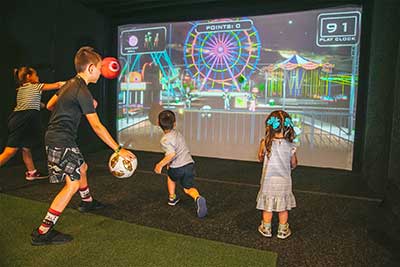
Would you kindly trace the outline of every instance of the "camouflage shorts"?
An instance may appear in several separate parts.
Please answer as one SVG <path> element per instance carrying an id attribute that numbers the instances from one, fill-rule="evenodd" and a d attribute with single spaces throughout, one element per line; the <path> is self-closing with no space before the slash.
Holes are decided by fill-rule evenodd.
<path id="1" fill-rule="evenodd" d="M 83 156 L 80 152 L 79 148 L 75 147 L 71 148 L 60 148 L 56 147 L 46 146 L 49 178 L 50 183 L 60 183 L 64 181 L 66 176 L 68 175 L 72 181 L 76 180 L 80 180 L 80 168 L 85 161 L 84 160 Z"/>

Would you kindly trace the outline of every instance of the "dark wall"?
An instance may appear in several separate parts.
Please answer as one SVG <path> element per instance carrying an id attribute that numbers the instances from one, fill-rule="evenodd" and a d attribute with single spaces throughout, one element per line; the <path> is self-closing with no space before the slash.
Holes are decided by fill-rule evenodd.
<path id="1" fill-rule="evenodd" d="M 400 177 L 399 173 L 400 137 L 400 100 L 400 49 L 399 44 L 400 32 L 398 28 L 398 20 L 400 16 L 400 3 L 396 0 L 375 1 L 373 8 L 372 27 L 368 33 L 371 37 L 369 48 L 369 69 L 367 78 L 365 114 L 365 127 L 362 132 L 364 136 L 362 159 L 362 174 L 371 189 L 383 194 L 384 200 L 382 207 L 385 212 L 384 220 L 388 223 L 384 231 L 389 232 L 390 236 L 400 240 Z"/>
<path id="2" fill-rule="evenodd" d="M 13 68 L 25 65 L 33 66 L 37 71 L 42 82 L 54 82 L 60 80 L 67 80 L 75 75 L 73 61 L 74 55 L 81 46 L 88 45 L 93 46 L 100 54 L 108 54 L 110 43 L 107 37 L 109 24 L 105 17 L 73 1 L 61 0 L 46 0 L 38 1 L 23 0 L 9 3 L 12 7 L 2 11 L 1 22 L 1 39 L 2 45 L 1 76 L 2 92 L 0 124 L 0 145 L 2 150 L 7 140 L 7 119 L 15 104 L 15 87 L 12 72 Z M 83 151 L 93 151 L 103 146 L 101 141 L 97 138 L 87 124 L 86 119 L 82 119 L 82 126 L 79 130 L 79 143 Z M 106 99 L 103 95 L 105 90 L 104 82 L 101 78 L 97 85 L 88 85 L 99 104 L 97 110 L 101 120 L 107 125 L 106 115 Z M 46 129 L 50 111 L 41 110 L 43 131 Z M 35 159 L 43 156 L 43 139 L 42 142 L 34 152 Z M 54 92 L 44 92 L 42 98 L 45 103 L 52 96 Z M 21 162 L 19 155 L 12 160 Z"/>
<path id="3" fill-rule="evenodd" d="M 366 123 L 364 133 L 365 137 L 363 159 L 363 172 L 368 180 L 370 187 L 379 192 L 383 192 L 386 184 L 385 177 L 388 176 L 390 152 L 391 147 L 392 123 L 399 107 L 394 105 L 395 86 L 395 82 L 400 73 L 396 69 L 398 55 L 399 31 L 398 27 L 399 11 L 399 1 L 395 0 L 384 0 L 374 2 L 372 28 L 369 33 L 372 36 L 369 48 L 369 63 L 368 88 L 359 88 L 367 91 L 366 113 L 365 116 Z"/>
<path id="4" fill-rule="evenodd" d="M 388 178 L 385 189 L 385 199 L 383 207 L 385 210 L 386 219 L 388 226 L 389 236 L 393 236 L 400 240 L 400 166 L 399 162 L 400 150 L 400 44 L 399 42 L 397 52 L 397 64 L 395 69 L 396 73 L 396 80 L 394 88 L 392 126 L 388 167 Z"/>
<path id="5" fill-rule="evenodd" d="M 387 224 L 385 229 L 380 229 L 400 241 L 400 166 L 399 162 L 400 148 L 400 51 L 400 33 L 399 29 L 400 7 L 400 0 L 380 0 L 373 3 L 371 28 L 365 32 L 369 37 L 370 41 L 367 46 L 369 58 L 368 69 L 365 83 L 366 87 L 358 89 L 365 91 L 365 104 L 360 117 L 364 122 L 364 127 L 360 129 L 363 136 L 363 140 L 361 149 L 362 153 L 362 175 L 372 190 L 383 194 L 384 198 L 382 208 L 385 214 L 383 219 Z"/>

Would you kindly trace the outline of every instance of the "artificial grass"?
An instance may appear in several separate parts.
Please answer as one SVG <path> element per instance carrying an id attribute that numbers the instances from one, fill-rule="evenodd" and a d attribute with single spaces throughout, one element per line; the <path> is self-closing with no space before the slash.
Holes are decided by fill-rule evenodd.
<path id="1" fill-rule="evenodd" d="M 264 266 L 276 266 L 277 253 L 248 248 L 202 239 L 177 234 L 112 219 L 92 214 L 83 214 L 71 209 L 65 210 L 56 226 L 59 231 L 73 235 L 74 240 L 68 244 L 36 247 L 30 244 L 30 232 L 39 225 L 48 208 L 48 204 L 6 195 L 0 193 L 0 266 L 141 266 Z"/>

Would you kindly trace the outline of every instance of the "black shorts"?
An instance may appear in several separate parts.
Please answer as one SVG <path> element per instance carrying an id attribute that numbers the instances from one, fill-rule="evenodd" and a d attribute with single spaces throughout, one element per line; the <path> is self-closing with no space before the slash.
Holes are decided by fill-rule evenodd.
<path id="1" fill-rule="evenodd" d="M 6 146 L 8 147 L 21 148 L 23 147 L 30 148 L 39 143 L 40 139 L 43 138 L 41 134 L 41 121 L 40 112 L 36 110 L 26 110 L 22 111 L 16 111 L 11 114 L 8 119 L 8 130 L 9 134 Z"/>
<path id="2" fill-rule="evenodd" d="M 67 174 L 72 181 L 80 180 L 80 167 L 85 163 L 83 156 L 80 152 L 79 148 L 75 147 L 71 148 L 60 148 L 56 147 L 46 146 L 49 178 L 50 183 L 59 183 L 64 181 Z"/>
<path id="3" fill-rule="evenodd" d="M 176 168 L 169 168 L 168 171 L 168 175 L 172 181 L 177 182 L 181 184 L 183 188 L 187 189 L 195 187 L 194 186 L 194 163 L 189 163 L 189 164 Z"/>

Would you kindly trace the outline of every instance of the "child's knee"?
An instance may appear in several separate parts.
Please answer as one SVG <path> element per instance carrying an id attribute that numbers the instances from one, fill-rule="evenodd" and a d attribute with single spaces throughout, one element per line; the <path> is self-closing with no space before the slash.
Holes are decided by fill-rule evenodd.
<path id="1" fill-rule="evenodd" d="M 66 188 L 70 194 L 74 194 L 79 190 L 79 186 L 80 186 L 79 180 L 73 180 L 72 182 L 68 176 L 66 179 Z"/>

